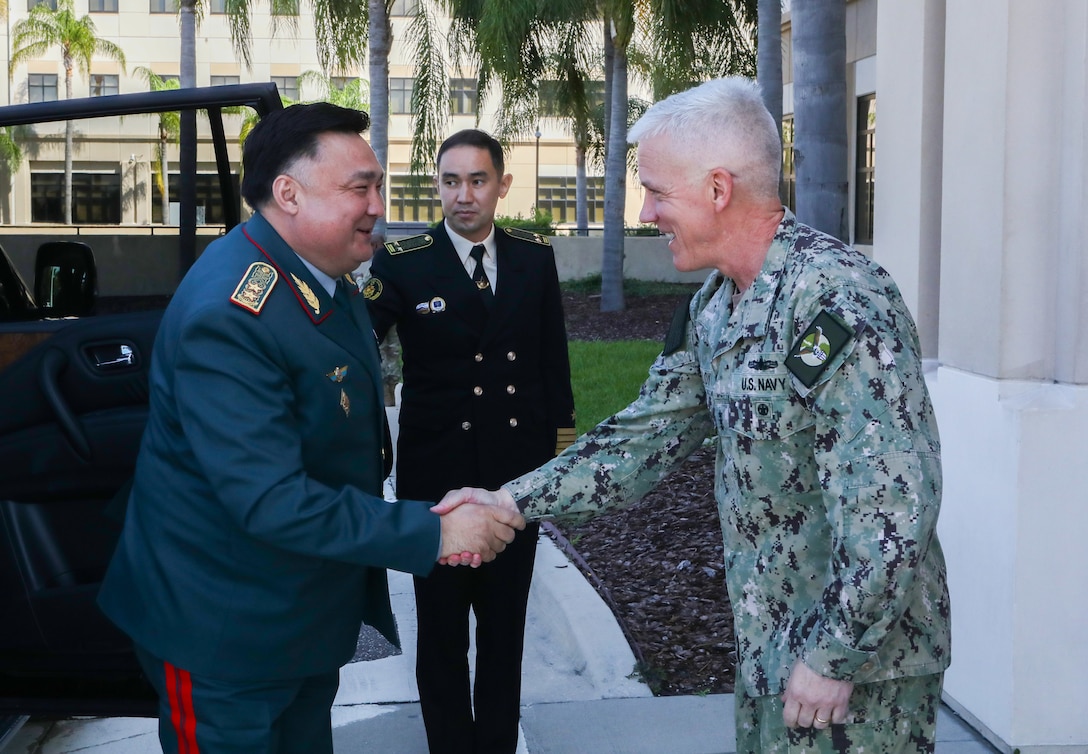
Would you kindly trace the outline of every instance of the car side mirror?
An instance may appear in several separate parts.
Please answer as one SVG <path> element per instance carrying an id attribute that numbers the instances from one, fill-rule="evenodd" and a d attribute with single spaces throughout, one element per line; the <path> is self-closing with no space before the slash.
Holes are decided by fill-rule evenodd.
<path id="1" fill-rule="evenodd" d="M 35 299 L 40 310 L 46 316 L 61 317 L 89 315 L 93 312 L 97 290 L 97 274 L 93 253 L 89 246 L 81 242 L 65 241 L 54 241 L 42 244 L 38 249 L 35 262 Z"/>

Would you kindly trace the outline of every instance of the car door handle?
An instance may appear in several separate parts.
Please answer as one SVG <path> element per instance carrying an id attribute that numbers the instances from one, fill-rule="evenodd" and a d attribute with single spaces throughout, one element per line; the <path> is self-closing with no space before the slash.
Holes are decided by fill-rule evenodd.
<path id="1" fill-rule="evenodd" d="M 86 349 L 95 368 L 101 371 L 117 371 L 136 366 L 136 353 L 132 346 L 126 343 L 106 343 L 104 344 L 96 344 Z"/>
<path id="2" fill-rule="evenodd" d="M 42 358 L 40 364 L 39 382 L 47 400 L 54 412 L 61 430 L 78 456 L 85 461 L 90 462 L 92 458 L 91 446 L 79 423 L 64 397 L 59 384 L 59 378 L 68 365 L 68 357 L 61 351 L 51 348 Z"/>

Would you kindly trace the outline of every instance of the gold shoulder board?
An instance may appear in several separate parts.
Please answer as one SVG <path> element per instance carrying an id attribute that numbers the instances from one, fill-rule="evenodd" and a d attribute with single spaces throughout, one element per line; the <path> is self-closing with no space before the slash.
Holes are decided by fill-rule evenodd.
<path id="1" fill-rule="evenodd" d="M 390 241 L 385 244 L 386 249 L 390 255 L 395 255 L 426 248 L 433 244 L 433 238 L 428 234 L 422 234 L 394 241 Z"/>
<path id="2" fill-rule="evenodd" d="M 538 233 L 521 228 L 510 227 L 502 228 L 508 236 L 518 239 L 533 242 L 541 245 L 550 246 L 550 241 L 548 237 Z"/>
<path id="3" fill-rule="evenodd" d="M 278 273 L 273 267 L 263 262 L 254 262 L 247 270 L 230 299 L 234 303 L 250 311 L 254 314 L 259 314 L 278 279 Z"/>

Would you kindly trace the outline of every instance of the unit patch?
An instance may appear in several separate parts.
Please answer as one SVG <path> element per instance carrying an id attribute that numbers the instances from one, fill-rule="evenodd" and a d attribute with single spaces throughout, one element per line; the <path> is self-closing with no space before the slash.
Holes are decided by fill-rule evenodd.
<path id="1" fill-rule="evenodd" d="M 506 234 L 517 239 L 528 241 L 547 246 L 551 245 L 548 237 L 538 233 L 521 228 L 510 227 L 502 228 Z"/>
<path id="2" fill-rule="evenodd" d="M 372 277 L 365 284 L 362 290 L 362 293 L 365 299 L 370 301 L 377 300 L 383 292 L 383 286 L 380 280 Z"/>
<path id="3" fill-rule="evenodd" d="M 254 314 L 259 314 L 278 279 L 278 274 L 274 268 L 263 262 L 254 262 L 248 269 L 230 299 L 234 303 L 250 311 Z"/>
<path id="4" fill-rule="evenodd" d="M 851 330 L 829 311 L 825 309 L 819 313 L 790 351 L 787 357 L 786 365 L 790 372 L 806 387 L 811 387 L 833 359 L 851 339 L 853 334 Z"/>
<path id="5" fill-rule="evenodd" d="M 385 244 L 386 249 L 390 255 L 395 255 L 426 248 L 433 244 L 433 238 L 427 234 L 422 234 L 394 241 L 390 241 Z"/>

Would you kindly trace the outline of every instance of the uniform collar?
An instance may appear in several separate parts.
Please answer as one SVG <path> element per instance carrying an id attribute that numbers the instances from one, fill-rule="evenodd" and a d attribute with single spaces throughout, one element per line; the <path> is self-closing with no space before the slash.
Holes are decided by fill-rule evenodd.
<path id="1" fill-rule="evenodd" d="M 471 250 L 477 243 L 471 241 L 461 236 L 451 229 L 447 221 L 443 221 L 446 232 L 463 266 L 467 265 Z M 492 259 L 496 258 L 496 244 L 495 227 L 493 223 L 491 229 L 486 238 L 481 242 L 485 248 L 486 255 Z"/>

